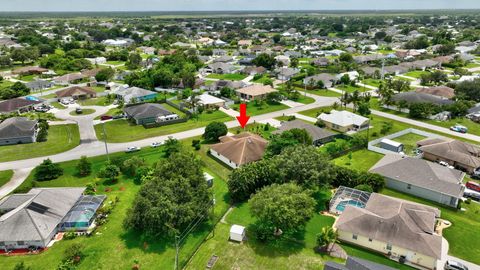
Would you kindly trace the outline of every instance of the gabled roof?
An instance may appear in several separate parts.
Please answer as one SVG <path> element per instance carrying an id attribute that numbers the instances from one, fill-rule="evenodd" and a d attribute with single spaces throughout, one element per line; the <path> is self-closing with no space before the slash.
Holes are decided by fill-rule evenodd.
<path id="1" fill-rule="evenodd" d="M 392 100 L 397 102 L 403 100 L 409 103 L 430 103 L 440 105 L 446 105 L 451 104 L 454 102 L 453 101 L 441 98 L 440 97 L 429 94 L 417 92 L 403 92 L 401 93 L 395 94 L 392 99 Z"/>
<path id="2" fill-rule="evenodd" d="M 476 168 L 480 167 L 480 147 L 464 142 L 456 140 L 450 139 L 446 140 L 438 139 L 426 139 L 416 143 L 419 145 L 421 151 L 445 158 L 471 167 Z"/>
<path id="3" fill-rule="evenodd" d="M 136 105 L 132 106 L 129 106 L 124 108 L 124 112 L 126 113 L 130 116 L 136 118 L 134 119 L 139 119 L 155 117 L 172 115 L 173 113 L 163 107 L 162 105 L 153 103 L 145 103 L 143 104 Z"/>
<path id="4" fill-rule="evenodd" d="M 315 141 L 326 138 L 331 137 L 336 135 L 332 132 L 327 130 L 305 122 L 300 120 L 294 120 L 292 121 L 283 122 L 281 126 L 275 131 L 271 133 L 274 134 L 279 134 L 284 132 L 285 131 L 293 129 L 302 129 L 306 130 L 309 135 L 311 136 L 313 141 Z"/>
<path id="5" fill-rule="evenodd" d="M 271 86 L 267 85 L 258 85 L 257 84 L 249 86 L 236 90 L 236 92 L 244 94 L 253 96 L 257 96 L 267 94 L 273 92 L 277 92 L 277 90 L 273 89 Z"/>
<path id="6" fill-rule="evenodd" d="M 331 110 L 330 114 L 323 113 L 318 116 L 318 119 L 320 119 L 323 121 L 329 122 L 343 127 L 353 125 L 360 126 L 369 121 L 369 119 L 365 117 L 358 115 L 348 111 L 341 111 Z"/>
<path id="7" fill-rule="evenodd" d="M 379 241 L 387 243 L 429 256 L 437 259 L 441 259 L 442 243 L 442 237 L 434 232 L 436 219 L 440 216 L 440 211 L 436 208 L 431 207 L 390 197 L 375 193 L 372 193 L 364 209 L 352 206 L 347 206 L 336 222 L 335 227 L 340 230 L 349 232 L 360 235 Z"/>
<path id="8" fill-rule="evenodd" d="M 236 164 L 241 165 L 260 160 L 263 156 L 268 143 L 269 142 L 257 135 L 246 132 L 233 136 L 224 136 L 220 138 L 221 143 L 216 144 L 211 146 L 211 149 L 223 156 L 227 158 Z"/>
<path id="9" fill-rule="evenodd" d="M 410 184 L 416 186 L 444 194 L 459 198 L 463 195 L 464 187 L 461 183 L 464 176 L 463 172 L 445 167 L 440 165 L 426 160 L 403 156 L 395 154 L 387 154 L 368 171 L 379 174 L 385 177 Z"/>
<path id="10" fill-rule="evenodd" d="M 418 88 L 415 90 L 417 93 L 421 93 L 428 94 L 445 98 L 450 99 L 454 97 L 455 95 L 455 90 L 449 87 L 445 86 L 438 86 L 434 87 L 423 88 Z"/>
<path id="11" fill-rule="evenodd" d="M 24 117 L 13 117 L 5 120 L 0 124 L 0 139 L 4 139 L 24 137 L 32 137 L 35 131 L 35 127 L 38 121 L 36 120 L 30 120 Z"/>
<path id="12" fill-rule="evenodd" d="M 25 201 L 14 209 L 8 212 L 0 217 L 0 241 L 40 241 L 45 242 L 51 234 L 57 227 L 64 217 L 75 204 L 82 195 L 85 188 L 34 188 L 28 194 L 11 195 L 0 202 L 0 206 L 12 200 L 16 200 L 19 202 L 23 200 Z M 14 197 L 19 197 L 18 200 Z M 26 200 L 25 196 L 29 198 Z"/>

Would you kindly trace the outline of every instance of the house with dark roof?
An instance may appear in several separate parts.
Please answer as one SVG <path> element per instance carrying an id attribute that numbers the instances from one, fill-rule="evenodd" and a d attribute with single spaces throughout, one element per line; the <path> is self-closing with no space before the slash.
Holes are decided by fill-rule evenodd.
<path id="1" fill-rule="evenodd" d="M 437 263 L 443 259 L 443 239 L 441 235 L 437 234 L 435 228 L 437 220 L 440 216 L 440 211 L 436 208 L 375 193 L 372 193 L 364 209 L 348 204 L 333 226 L 337 230 L 340 241 L 349 243 L 386 255 L 397 260 L 401 258 L 407 263 L 421 269 L 437 269 Z M 363 268 L 352 268 L 357 270 Z"/>
<path id="2" fill-rule="evenodd" d="M 290 121 L 282 122 L 281 126 L 275 131 L 271 134 L 280 134 L 287 130 L 296 129 L 303 129 L 312 137 L 313 145 L 318 146 L 334 140 L 337 134 L 330 131 L 311 124 L 305 122 L 301 120 L 294 120 Z"/>
<path id="3" fill-rule="evenodd" d="M 325 88 L 329 88 L 333 86 L 338 80 L 336 76 L 331 74 L 326 73 L 323 73 L 319 74 L 307 77 L 303 80 L 304 85 L 310 86 L 313 82 L 313 86 L 316 86 L 320 80 L 321 82 L 322 80 L 324 87 Z"/>
<path id="4" fill-rule="evenodd" d="M 213 156 L 234 169 L 239 167 L 242 165 L 260 160 L 263 156 L 268 143 L 268 141 L 257 135 L 246 132 L 237 135 L 220 137 L 220 143 L 211 146 L 210 151 Z"/>
<path id="5" fill-rule="evenodd" d="M 131 87 L 127 88 L 123 88 L 116 91 L 116 95 L 118 99 L 123 100 L 126 104 L 131 103 L 142 102 L 150 100 L 152 100 L 157 96 L 157 92 L 152 91 L 145 89 L 137 87 Z"/>
<path id="6" fill-rule="evenodd" d="M 234 72 L 235 68 L 232 64 L 221 62 L 215 62 L 210 64 L 209 64 L 203 69 L 204 73 L 211 74 L 213 73 L 218 74 L 229 74 Z"/>
<path id="7" fill-rule="evenodd" d="M 332 261 L 328 261 L 325 263 L 324 270 L 394 270 L 396 269 L 380 264 L 376 263 L 366 260 L 355 257 L 349 256 L 347 259 L 345 264 L 340 264 Z"/>
<path id="8" fill-rule="evenodd" d="M 68 230 L 85 231 L 92 227 L 96 216 L 96 212 L 106 198 L 105 195 L 93 196 L 83 195 L 85 188 L 34 188 L 25 194 L 12 194 L 0 200 L 0 249 L 8 250 L 21 249 L 26 249 L 31 247 L 44 248 L 52 241 L 58 232 Z"/>
<path id="9" fill-rule="evenodd" d="M 167 122 L 179 119 L 179 116 L 163 107 L 162 105 L 154 103 L 145 103 L 143 104 L 134 105 L 130 106 L 126 106 L 123 110 L 127 117 L 129 119 L 133 121 L 138 125 L 142 125 L 154 123 Z"/>
<path id="10" fill-rule="evenodd" d="M 32 81 L 25 84 L 31 91 L 37 91 L 50 88 L 54 86 L 54 83 L 49 81 L 43 80 L 34 80 L 36 81 Z"/>
<path id="11" fill-rule="evenodd" d="M 462 182 L 466 174 L 458 170 L 449 168 L 426 160 L 404 156 L 396 154 L 387 154 L 370 169 L 369 172 L 381 175 L 385 178 L 387 188 L 389 188 L 452 207 L 456 207 L 463 196 L 465 188 Z"/>
<path id="12" fill-rule="evenodd" d="M 477 170 L 480 170 L 480 147 L 478 146 L 461 141 L 452 139 L 426 139 L 416 143 L 422 153 L 424 159 L 436 162 L 443 161 L 454 167 L 472 174 Z"/>
<path id="13" fill-rule="evenodd" d="M 442 98 L 447 99 L 452 99 L 455 95 L 455 90 L 452 88 L 445 86 L 438 86 L 434 87 L 425 87 L 417 88 L 414 92 L 428 94 Z"/>
<path id="14" fill-rule="evenodd" d="M 10 113 L 17 112 L 22 113 L 27 112 L 33 110 L 35 105 L 42 103 L 42 102 L 35 100 L 31 100 L 23 98 L 14 98 L 9 100 L 1 101 L 0 104 L 0 113 Z"/>
<path id="15" fill-rule="evenodd" d="M 0 145 L 7 145 L 18 144 L 31 143 L 36 142 L 37 135 L 38 129 L 38 120 L 30 120 L 24 117 L 13 117 L 7 119 L 0 123 Z"/>
<path id="16" fill-rule="evenodd" d="M 453 103 L 453 101 L 433 95 L 425 93 L 419 92 L 404 92 L 396 94 L 391 98 L 395 102 L 405 101 L 409 104 L 422 103 L 426 103 L 438 105 L 448 105 Z"/>
<path id="17" fill-rule="evenodd" d="M 72 98 L 76 100 L 82 100 L 90 98 L 95 98 L 96 96 L 96 92 L 91 88 L 89 87 L 74 86 L 67 88 L 66 89 L 55 92 L 56 96 L 60 99 L 65 98 Z"/>

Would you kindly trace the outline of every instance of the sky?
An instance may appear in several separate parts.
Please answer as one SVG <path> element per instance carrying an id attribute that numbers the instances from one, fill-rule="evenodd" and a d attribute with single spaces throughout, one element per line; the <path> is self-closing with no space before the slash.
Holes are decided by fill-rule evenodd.
<path id="1" fill-rule="evenodd" d="M 256 10 L 369 10 L 414 9 L 480 9 L 480 0 L 0 0 L 0 11 L 199 11 Z"/>

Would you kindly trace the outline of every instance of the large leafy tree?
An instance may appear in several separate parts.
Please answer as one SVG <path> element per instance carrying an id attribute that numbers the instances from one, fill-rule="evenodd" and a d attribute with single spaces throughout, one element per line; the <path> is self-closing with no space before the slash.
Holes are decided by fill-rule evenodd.
<path id="1" fill-rule="evenodd" d="M 267 147 L 265 154 L 266 157 L 270 157 L 281 154 L 282 150 L 288 147 L 300 144 L 307 145 L 312 145 L 312 138 L 305 129 L 292 129 L 283 132 L 278 135 L 274 135 L 271 139 Z"/>
<path id="2" fill-rule="evenodd" d="M 472 81 L 465 81 L 458 84 L 455 88 L 455 92 L 456 96 L 462 98 L 475 101 L 480 101 L 480 79 L 476 79 Z"/>
<path id="3" fill-rule="evenodd" d="M 259 55 L 251 62 L 257 66 L 260 66 L 270 69 L 276 66 L 276 61 L 274 57 L 268 54 L 264 53 L 263 53 Z"/>
<path id="4" fill-rule="evenodd" d="M 170 158 L 156 164 L 149 180 L 145 182 L 136 196 L 124 222 L 125 227 L 129 229 L 133 229 L 141 232 L 148 236 L 171 236 L 183 232 L 191 222 L 207 215 L 211 202 L 211 197 L 203 173 L 200 160 L 197 159 L 193 153 L 182 150 L 182 151 L 172 154 Z"/>
<path id="5" fill-rule="evenodd" d="M 78 163 L 76 167 L 78 175 L 82 176 L 86 176 L 90 174 L 92 170 L 91 165 L 91 163 L 86 156 L 82 156 Z"/>
<path id="6" fill-rule="evenodd" d="M 103 69 L 98 72 L 95 77 L 96 80 L 102 82 L 106 82 L 108 83 L 113 77 L 115 73 L 115 72 L 113 69 L 109 67 L 110 68 Z"/>
<path id="7" fill-rule="evenodd" d="M 302 230 L 307 222 L 314 213 L 316 204 L 315 200 L 310 196 L 310 192 L 303 189 L 299 186 L 293 183 L 288 183 L 282 185 L 276 184 L 266 187 L 261 190 L 251 198 L 249 202 L 252 215 L 257 218 L 256 225 L 262 229 L 257 231 L 256 236 L 261 240 L 268 240 L 271 236 L 278 235 L 288 235 Z"/>
<path id="8" fill-rule="evenodd" d="M 207 126 L 203 135 L 204 139 L 210 142 L 214 142 L 218 141 L 219 137 L 224 136 L 228 133 L 228 131 L 227 127 L 224 123 L 218 122 L 212 122 L 207 125 Z"/>

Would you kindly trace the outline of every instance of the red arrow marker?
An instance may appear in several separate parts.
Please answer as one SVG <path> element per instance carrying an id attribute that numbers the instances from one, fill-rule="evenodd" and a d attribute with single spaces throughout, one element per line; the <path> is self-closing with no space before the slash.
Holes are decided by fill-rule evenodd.
<path id="1" fill-rule="evenodd" d="M 242 128 L 246 128 L 245 127 L 247 123 L 250 118 L 250 116 L 247 116 L 246 113 L 246 108 L 247 108 L 246 104 L 240 104 L 240 116 L 238 116 L 236 117 L 239 123 Z"/>

